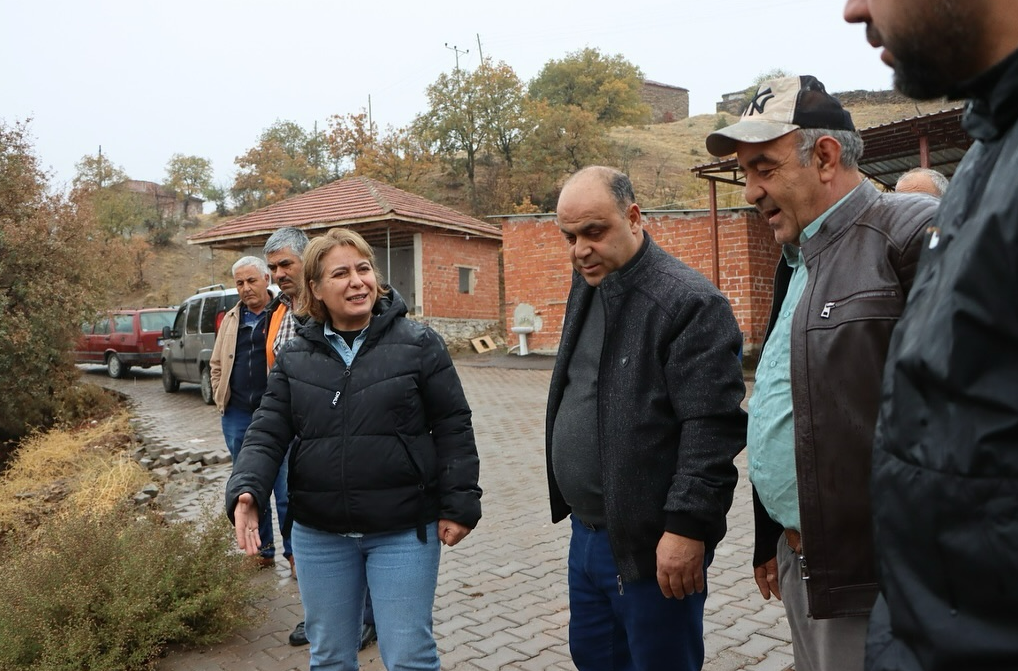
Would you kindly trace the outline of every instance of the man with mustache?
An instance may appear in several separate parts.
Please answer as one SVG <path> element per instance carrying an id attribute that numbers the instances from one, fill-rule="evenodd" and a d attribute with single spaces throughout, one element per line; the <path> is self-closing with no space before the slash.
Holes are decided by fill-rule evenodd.
<path id="1" fill-rule="evenodd" d="M 873 510 L 880 594 L 873 611 L 867 645 L 867 668 L 874 670 L 1018 669 L 1018 187 L 1018 7 L 1013 0 L 848 0 L 844 10 L 846 21 L 866 23 L 868 39 L 894 71 L 895 86 L 906 95 L 922 99 L 944 96 L 969 99 L 962 125 L 975 141 L 957 169 L 927 237 L 911 296 L 891 342 L 873 453 Z"/>
<path id="2" fill-rule="evenodd" d="M 782 599 L 789 618 L 796 671 L 862 671 L 867 618 L 876 594 L 869 508 L 870 449 L 880 394 L 880 381 L 887 344 L 910 289 L 924 231 L 936 208 L 936 200 L 927 196 L 884 194 L 863 178 L 856 165 L 864 147 L 849 114 L 816 78 L 808 75 L 765 80 L 739 122 L 709 135 L 705 146 L 715 157 L 736 153 L 745 177 L 745 199 L 760 211 L 784 250 L 776 272 L 771 313 L 749 405 L 748 450 L 756 520 L 755 579 L 763 597 Z"/>

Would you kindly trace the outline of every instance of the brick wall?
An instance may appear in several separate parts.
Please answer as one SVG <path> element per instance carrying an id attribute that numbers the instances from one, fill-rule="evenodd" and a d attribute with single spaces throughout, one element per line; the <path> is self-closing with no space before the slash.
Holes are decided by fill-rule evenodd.
<path id="1" fill-rule="evenodd" d="M 430 232 L 422 235 L 423 259 L 423 308 L 425 317 L 438 317 L 458 319 L 498 320 L 500 315 L 499 304 L 499 241 L 474 237 L 467 239 L 458 235 Z M 460 266 L 474 268 L 475 280 L 472 294 L 460 292 Z"/>
<path id="2" fill-rule="evenodd" d="M 547 352 L 557 350 L 571 274 L 567 247 L 550 214 L 530 217 L 507 217 L 503 224 L 503 245 L 507 330 L 512 326 L 512 312 L 521 303 L 532 304 L 541 322 L 541 328 L 528 338 L 531 350 Z M 729 299 L 745 340 L 745 354 L 753 357 L 762 345 L 772 294 L 773 269 L 780 252 L 769 228 L 751 208 L 719 211 L 719 288 Z M 710 279 L 713 271 L 709 212 L 663 212 L 647 211 L 645 228 L 658 245 Z"/>

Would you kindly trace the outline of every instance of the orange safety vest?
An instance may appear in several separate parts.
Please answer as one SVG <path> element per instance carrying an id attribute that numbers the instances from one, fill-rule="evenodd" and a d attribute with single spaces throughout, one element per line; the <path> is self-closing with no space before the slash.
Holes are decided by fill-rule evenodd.
<path id="1" fill-rule="evenodd" d="M 272 314 L 268 328 L 266 339 L 266 354 L 268 370 L 272 369 L 275 360 L 274 343 L 283 319 L 287 316 L 288 309 L 285 303 L 280 302 Z"/>

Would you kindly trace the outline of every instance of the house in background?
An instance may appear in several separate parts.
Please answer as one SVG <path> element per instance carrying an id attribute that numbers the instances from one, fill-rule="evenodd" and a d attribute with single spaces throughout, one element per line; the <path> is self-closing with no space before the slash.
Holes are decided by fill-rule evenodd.
<path id="1" fill-rule="evenodd" d="M 178 220 L 197 221 L 198 216 L 202 214 L 204 201 L 194 196 L 186 197 L 172 190 L 153 182 L 138 180 L 126 180 L 113 186 L 114 190 L 137 194 L 145 205 L 156 209 L 162 218 Z"/>
<path id="2" fill-rule="evenodd" d="M 471 338 L 498 333 L 501 327 L 500 276 L 499 259 L 502 233 L 499 228 L 422 197 L 366 177 L 342 179 L 247 214 L 235 217 L 188 238 L 188 243 L 235 251 L 238 258 L 246 254 L 261 256 L 264 243 L 276 229 L 286 226 L 301 228 L 312 238 L 336 227 L 347 227 L 361 234 L 374 248 L 378 265 L 387 281 L 404 297 L 412 318 L 429 323 L 454 347 L 463 347 Z"/>
<path id="3" fill-rule="evenodd" d="M 644 79 L 640 94 L 642 101 L 650 106 L 652 111 L 651 123 L 656 124 L 676 121 L 689 118 L 689 89 Z"/>

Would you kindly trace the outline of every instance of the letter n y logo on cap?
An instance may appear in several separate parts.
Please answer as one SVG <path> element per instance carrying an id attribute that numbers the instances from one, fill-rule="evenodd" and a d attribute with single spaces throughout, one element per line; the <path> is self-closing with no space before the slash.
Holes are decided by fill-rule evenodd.
<path id="1" fill-rule="evenodd" d="M 767 102 L 775 97 L 770 87 L 758 91 L 758 92 L 750 104 L 747 116 L 751 116 L 756 113 L 763 113 Z"/>

